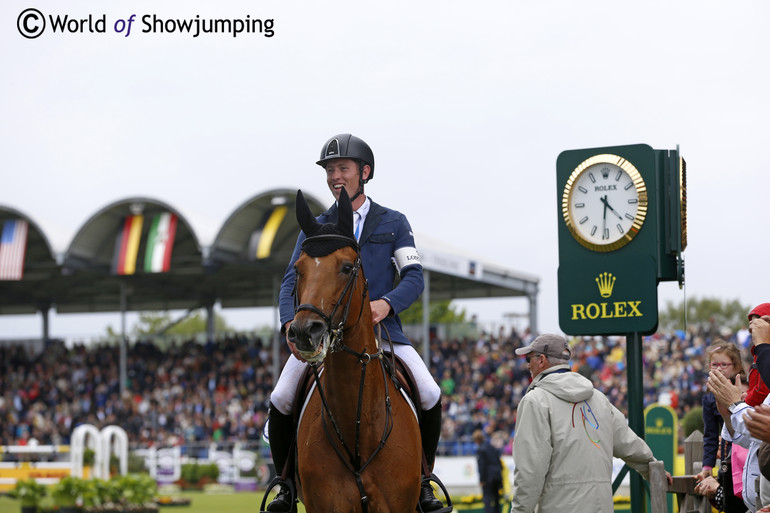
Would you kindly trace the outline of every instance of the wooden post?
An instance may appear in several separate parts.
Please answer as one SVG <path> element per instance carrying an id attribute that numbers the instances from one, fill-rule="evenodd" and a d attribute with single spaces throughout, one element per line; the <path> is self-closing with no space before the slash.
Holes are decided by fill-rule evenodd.
<path id="1" fill-rule="evenodd" d="M 700 469 L 696 471 L 694 469 L 694 464 L 697 462 L 702 464 L 703 452 L 703 434 L 699 431 L 696 430 L 688 436 L 684 442 L 685 456 L 685 474 L 694 474 L 700 472 Z"/>
<path id="2" fill-rule="evenodd" d="M 667 495 L 668 485 L 665 473 L 664 463 L 660 460 L 649 464 L 650 507 L 651 513 L 667 513 Z"/>
<path id="3" fill-rule="evenodd" d="M 696 483 L 695 474 L 699 473 L 702 467 L 703 437 L 701 432 L 695 430 L 685 441 L 685 471 L 687 475 L 673 477 L 673 484 L 669 486 L 666 479 L 664 463 L 659 461 L 650 464 L 650 474 L 649 478 L 650 492 L 650 513 L 663 513 L 667 511 L 667 493 L 675 493 L 678 499 L 679 511 L 689 513 L 711 513 L 711 505 L 707 498 L 694 494 L 694 487 Z"/>
<path id="4" fill-rule="evenodd" d="M 700 431 L 696 430 L 687 437 L 684 442 L 685 458 L 685 475 L 692 476 L 700 473 L 702 469 L 703 447 L 703 435 Z M 680 496 L 680 507 L 682 511 L 697 511 L 698 506 L 703 502 L 707 502 L 699 496 L 689 494 Z"/>

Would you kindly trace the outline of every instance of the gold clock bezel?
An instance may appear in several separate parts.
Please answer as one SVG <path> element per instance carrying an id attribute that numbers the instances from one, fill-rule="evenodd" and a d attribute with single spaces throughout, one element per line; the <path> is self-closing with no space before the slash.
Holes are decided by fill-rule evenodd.
<path id="1" fill-rule="evenodd" d="M 687 245 L 687 205 L 686 182 L 686 163 L 684 159 L 680 157 L 680 171 L 679 175 L 680 183 L 679 191 L 680 195 L 680 217 L 681 239 L 681 251 L 684 251 Z"/>
<path id="2" fill-rule="evenodd" d="M 637 234 L 645 221 L 648 207 L 648 196 L 645 183 L 641 175 L 634 165 L 622 157 L 611 154 L 599 154 L 586 159 L 575 168 L 568 179 L 564 188 L 562 198 L 562 212 L 564 221 L 570 233 L 581 245 L 592 251 L 599 252 L 609 252 L 617 250 L 628 244 Z M 636 214 L 630 229 L 619 240 L 605 244 L 598 244 L 585 239 L 577 229 L 569 208 L 574 190 L 573 186 L 577 179 L 589 168 L 595 165 L 604 163 L 616 165 L 628 173 L 637 191 L 638 203 Z"/>

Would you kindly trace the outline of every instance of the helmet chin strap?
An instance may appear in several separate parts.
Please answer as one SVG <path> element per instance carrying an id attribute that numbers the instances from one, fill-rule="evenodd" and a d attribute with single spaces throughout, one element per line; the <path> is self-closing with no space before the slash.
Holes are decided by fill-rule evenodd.
<path id="1" fill-rule="evenodd" d="M 349 198 L 352 204 L 358 197 L 362 195 L 364 191 L 362 190 L 364 189 L 363 184 L 364 186 L 363 182 L 359 177 L 359 185 L 358 189 L 356 193 L 353 197 Z"/>
<path id="2" fill-rule="evenodd" d="M 358 189 L 355 195 L 350 198 L 351 203 L 353 203 L 359 196 L 363 194 L 364 190 L 363 171 L 364 164 L 362 162 L 359 166 L 360 171 L 359 172 L 359 184 Z"/>

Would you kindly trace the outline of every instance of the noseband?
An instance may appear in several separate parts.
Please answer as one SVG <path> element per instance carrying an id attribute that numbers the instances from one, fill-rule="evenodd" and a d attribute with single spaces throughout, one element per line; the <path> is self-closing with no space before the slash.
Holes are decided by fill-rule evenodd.
<path id="1" fill-rule="evenodd" d="M 341 349 L 360 357 L 364 354 L 358 353 L 343 344 L 343 333 L 348 317 L 353 295 L 353 288 L 357 280 L 362 265 L 359 245 L 351 237 L 335 234 L 323 234 L 306 238 L 302 244 L 303 251 L 308 244 L 317 243 L 340 241 L 349 243 L 356 251 L 356 258 L 349 278 L 330 314 L 328 315 L 315 305 L 308 303 L 299 304 L 298 289 L 298 279 L 295 279 L 294 289 L 295 315 L 301 311 L 310 311 L 321 317 L 326 326 L 326 331 L 331 337 L 330 349 L 333 353 Z M 368 281 L 365 279 L 360 302 L 361 306 L 358 316 L 358 322 L 362 316 L 365 296 L 368 290 Z M 344 305 L 339 322 L 334 326 L 334 318 L 344 301 Z"/>

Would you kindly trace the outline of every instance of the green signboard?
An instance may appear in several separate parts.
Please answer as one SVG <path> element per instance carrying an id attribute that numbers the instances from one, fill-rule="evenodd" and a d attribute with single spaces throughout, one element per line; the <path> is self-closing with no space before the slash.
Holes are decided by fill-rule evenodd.
<path id="1" fill-rule="evenodd" d="M 655 260 L 650 256 L 631 257 L 621 259 L 591 260 L 571 260 L 561 262 L 558 272 L 559 288 L 559 321 L 561 329 L 566 333 L 589 334 L 623 334 L 631 332 L 652 333 L 657 329 L 658 319 L 657 287 L 655 276 Z"/>
<path id="2" fill-rule="evenodd" d="M 664 463 L 665 470 L 673 475 L 675 460 L 678 450 L 678 418 L 674 409 L 668 406 L 654 404 L 645 408 L 645 440 L 656 458 Z M 673 511 L 673 494 L 668 494 L 668 511 Z"/>

